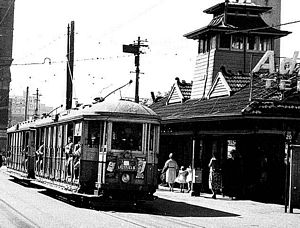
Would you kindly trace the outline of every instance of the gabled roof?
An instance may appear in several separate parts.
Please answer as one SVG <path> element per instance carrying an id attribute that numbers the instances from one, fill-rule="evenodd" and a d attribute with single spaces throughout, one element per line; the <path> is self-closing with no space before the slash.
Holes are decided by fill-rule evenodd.
<path id="1" fill-rule="evenodd" d="M 228 96 L 230 96 L 231 92 L 232 91 L 225 78 L 221 71 L 219 72 L 216 77 L 209 92 L 208 93 L 208 99 L 215 97 Z"/>
<path id="2" fill-rule="evenodd" d="M 169 94 L 166 104 L 181 103 L 185 101 L 186 100 L 190 99 L 192 87 L 192 83 L 188 83 L 184 81 L 180 82 L 180 80 L 177 76 L 175 79 L 176 81 L 173 85 Z"/>

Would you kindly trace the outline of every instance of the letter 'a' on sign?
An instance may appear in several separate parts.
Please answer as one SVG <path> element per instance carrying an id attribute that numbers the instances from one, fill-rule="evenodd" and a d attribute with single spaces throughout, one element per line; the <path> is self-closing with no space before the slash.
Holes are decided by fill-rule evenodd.
<path id="1" fill-rule="evenodd" d="M 139 53 L 139 49 L 138 46 L 130 45 L 123 45 L 123 52 L 126 53 L 138 54 Z"/>
<path id="2" fill-rule="evenodd" d="M 261 69 L 269 70 L 269 73 L 273 73 L 275 72 L 274 55 L 274 51 L 269 51 L 271 50 L 267 51 L 257 64 L 253 69 L 252 71 L 253 73 L 257 72 Z"/>

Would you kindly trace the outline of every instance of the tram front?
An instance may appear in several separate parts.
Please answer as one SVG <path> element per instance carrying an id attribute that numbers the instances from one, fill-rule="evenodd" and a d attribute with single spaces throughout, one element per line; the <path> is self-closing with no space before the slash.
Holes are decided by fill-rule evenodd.
<path id="1" fill-rule="evenodd" d="M 132 200 L 151 199 L 157 188 L 157 156 L 159 152 L 159 130 L 160 119 L 152 110 L 142 105 L 129 101 L 120 100 L 116 102 L 110 102 L 106 101 L 95 104 L 89 108 L 84 118 L 83 127 L 84 142 L 81 169 L 81 184 L 82 189 L 87 188 L 91 189 L 91 184 L 94 183 L 94 194 L 117 200 Z"/>

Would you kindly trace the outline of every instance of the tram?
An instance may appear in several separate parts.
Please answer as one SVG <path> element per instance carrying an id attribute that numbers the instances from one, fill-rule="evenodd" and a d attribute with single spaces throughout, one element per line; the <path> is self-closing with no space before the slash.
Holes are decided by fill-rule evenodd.
<path id="1" fill-rule="evenodd" d="M 159 146 L 160 118 L 148 107 L 127 100 L 109 101 L 97 101 L 90 105 L 85 105 L 41 118 L 16 124 L 7 130 L 8 138 L 8 152 L 7 165 L 10 175 L 27 180 L 33 183 L 55 191 L 82 197 L 96 197 L 104 199 L 127 200 L 147 200 L 153 198 L 153 194 L 157 188 L 157 156 L 159 152 Z"/>

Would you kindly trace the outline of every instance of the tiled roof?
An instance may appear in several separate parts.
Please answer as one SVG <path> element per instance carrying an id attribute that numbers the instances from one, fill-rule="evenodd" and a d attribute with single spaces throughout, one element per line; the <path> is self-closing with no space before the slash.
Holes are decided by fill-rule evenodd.
<path id="1" fill-rule="evenodd" d="M 253 101 L 260 103 L 268 100 L 271 102 L 285 102 L 280 100 L 281 98 L 281 93 L 275 88 L 266 89 L 264 80 L 257 76 L 253 79 L 252 86 L 252 90 L 250 90 L 250 76 L 248 77 L 240 75 L 232 75 L 233 78 L 225 79 L 230 81 L 230 85 L 234 88 L 235 93 L 230 96 L 214 98 L 205 100 L 197 99 L 191 99 L 181 103 L 166 105 L 166 97 L 160 101 L 151 105 L 151 107 L 162 119 L 162 121 L 169 122 L 182 122 L 194 120 L 198 120 L 206 118 L 236 116 L 241 116 L 244 114 L 251 114 L 251 112 L 243 112 L 248 108 L 249 108 Z M 250 102 L 250 95 L 252 100 Z"/>
<path id="2" fill-rule="evenodd" d="M 186 100 L 190 99 L 192 88 L 192 83 L 180 82 L 182 83 L 178 83 L 178 86 L 184 98 L 184 100 Z"/>
<path id="3" fill-rule="evenodd" d="M 230 75 L 232 76 L 226 75 L 224 75 L 225 78 L 228 84 L 231 89 L 232 92 L 235 92 L 240 90 L 246 86 L 246 85 L 250 83 L 250 75 L 238 74 L 234 75 Z"/>
<path id="4" fill-rule="evenodd" d="M 285 36 L 291 33 L 291 32 L 281 30 L 268 26 L 264 20 L 260 17 L 249 17 L 238 15 L 228 15 L 226 23 L 224 23 L 224 13 L 221 14 L 214 17 L 207 26 L 201 28 L 186 34 L 183 36 L 189 39 L 199 39 L 199 35 L 203 35 L 210 31 L 235 31 L 237 30 L 242 33 L 244 31 L 247 35 L 248 33 L 257 34 L 268 34 L 269 36 L 273 36 L 277 38 Z"/>

